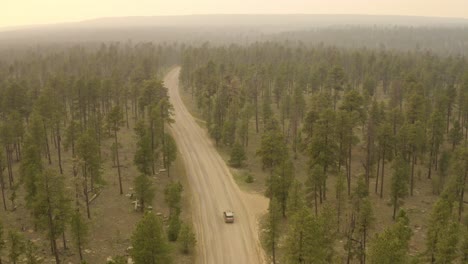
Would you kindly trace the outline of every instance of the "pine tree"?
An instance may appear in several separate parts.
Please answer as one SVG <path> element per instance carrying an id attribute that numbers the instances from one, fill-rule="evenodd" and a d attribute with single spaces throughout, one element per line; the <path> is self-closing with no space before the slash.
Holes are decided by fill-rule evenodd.
<path id="1" fill-rule="evenodd" d="M 424 124 L 420 121 L 417 121 L 413 124 L 405 124 L 404 127 L 407 128 L 407 137 L 408 137 L 406 142 L 407 146 L 402 146 L 402 149 L 406 149 L 407 153 L 407 160 L 411 163 L 410 178 L 410 195 L 413 196 L 414 184 L 414 173 L 416 164 L 419 157 L 423 156 L 425 150 L 426 140 L 426 136 Z"/>
<path id="2" fill-rule="evenodd" d="M 3 207 L 6 212 L 7 210 L 6 199 L 5 192 L 6 186 L 6 182 L 4 177 L 4 173 L 6 166 L 6 162 L 3 153 L 3 151 L 0 151 L 0 185 L 3 204 Z M 0 150 L 2 150 L 3 149 L 0 144 Z M 1 264 L 1 261 L 0 263 Z"/>
<path id="3" fill-rule="evenodd" d="M 346 233 L 347 240 L 345 246 L 347 253 L 347 260 L 349 264 L 356 256 L 361 263 L 365 263 L 367 241 L 369 234 L 369 230 L 373 224 L 374 220 L 372 206 L 368 197 L 369 193 L 365 181 L 364 176 L 361 176 L 358 181 L 352 196 L 352 211 L 348 229 Z"/>
<path id="4" fill-rule="evenodd" d="M 310 212 L 307 207 L 303 207 L 299 208 L 295 215 L 290 218 L 291 222 L 289 225 L 286 241 L 286 256 L 288 263 L 306 263 L 305 260 L 308 254 L 307 250 L 311 247 L 305 243 L 310 243 L 309 236 L 313 235 L 308 232 L 308 228 L 311 224 L 312 220 L 312 216 Z"/>
<path id="5" fill-rule="evenodd" d="M 232 148 L 231 150 L 229 164 L 233 167 L 238 168 L 242 166 L 244 161 L 246 160 L 246 156 L 245 151 L 242 145 L 238 143 L 235 143 Z"/>
<path id="6" fill-rule="evenodd" d="M 356 128 L 359 124 L 363 122 L 365 115 L 363 105 L 363 99 L 359 92 L 355 90 L 351 90 L 345 94 L 340 110 L 344 111 L 346 120 L 348 121 L 349 126 L 346 126 L 347 131 L 346 136 L 347 138 L 345 147 L 347 151 L 347 175 L 348 191 L 348 195 L 351 195 L 351 175 L 352 171 L 351 167 L 352 163 L 352 146 L 357 144 L 358 140 L 354 133 L 354 128 Z"/>
<path id="7" fill-rule="evenodd" d="M 92 218 L 91 217 L 89 202 L 89 195 L 90 191 L 88 188 L 88 178 L 90 178 L 91 191 L 94 191 L 94 184 L 101 181 L 101 160 L 99 154 L 100 150 L 96 140 L 93 135 L 92 131 L 88 130 L 79 137 L 76 144 L 76 153 L 78 158 L 82 161 L 83 167 L 81 170 L 83 178 L 83 190 L 86 206 L 88 219 Z"/>
<path id="8" fill-rule="evenodd" d="M 379 160 L 383 163 L 379 168 L 379 163 L 378 165 L 375 189 L 375 193 L 378 193 L 378 185 L 380 179 L 380 198 L 383 198 L 384 179 L 385 171 L 385 165 L 387 161 L 392 159 L 392 154 L 394 147 L 395 138 L 392 132 L 390 124 L 384 122 L 378 129 L 377 136 L 377 140 L 379 151 Z M 379 169 L 381 168 L 381 175 L 379 180 Z"/>
<path id="9" fill-rule="evenodd" d="M 120 107 L 118 106 L 114 106 L 109 114 L 108 113 L 107 120 L 107 124 L 109 129 L 113 134 L 115 142 L 114 143 L 116 147 L 116 155 L 117 167 L 119 182 L 119 187 L 120 195 L 124 194 L 123 193 L 122 181 L 121 176 L 121 172 L 119 154 L 118 132 L 120 129 L 124 124 L 123 114 Z"/>
<path id="10" fill-rule="evenodd" d="M 169 225 L 167 231 L 168 236 L 168 240 L 172 242 L 177 241 L 177 239 L 178 239 L 181 227 L 182 224 L 178 213 L 176 214 L 174 213 L 169 216 L 169 221 L 168 219 Z"/>
<path id="11" fill-rule="evenodd" d="M 329 90 L 330 95 L 333 91 L 333 109 L 336 110 L 336 106 L 339 98 L 339 93 L 344 89 L 345 75 L 344 70 L 343 68 L 339 66 L 334 66 L 336 67 L 331 68 L 329 72 L 328 71 L 327 83 L 327 87 Z"/>
<path id="12" fill-rule="evenodd" d="M 4 229 L 3 224 L 0 219 L 0 264 L 2 264 L 2 258 L 3 254 L 2 252 L 5 248 L 6 244 L 4 240 Z"/>
<path id="13" fill-rule="evenodd" d="M 12 264 L 17 264 L 20 258 L 20 257 L 24 252 L 24 238 L 19 233 L 10 230 L 8 234 L 9 247 L 9 251 L 8 256 Z"/>
<path id="14" fill-rule="evenodd" d="M 319 189 L 323 186 L 323 182 L 325 178 L 322 168 L 318 165 L 316 165 L 311 168 L 306 182 L 307 190 L 307 197 L 309 201 L 313 201 L 313 206 L 315 211 L 315 215 L 318 215 L 318 193 Z M 322 202 L 321 200 L 320 203 Z"/>
<path id="15" fill-rule="evenodd" d="M 273 197 L 270 201 L 268 212 L 268 217 L 266 225 L 267 234 L 266 235 L 266 244 L 267 248 L 271 254 L 272 258 L 272 263 L 275 264 L 277 263 L 277 249 L 279 241 L 280 234 L 281 214 L 281 209 L 277 199 Z"/>
<path id="16" fill-rule="evenodd" d="M 302 184 L 296 179 L 294 179 L 292 183 L 288 192 L 287 210 L 287 214 L 288 216 L 292 216 L 296 214 L 302 207 L 306 205 L 304 194 L 304 192 L 302 188 Z"/>
<path id="17" fill-rule="evenodd" d="M 361 208 L 359 209 L 359 213 L 357 217 L 357 227 L 358 235 L 360 235 L 360 244 L 358 248 L 358 255 L 362 264 L 366 262 L 366 257 L 367 243 L 369 234 L 369 230 L 373 224 L 375 220 L 373 213 L 372 205 L 369 199 L 366 198 L 362 200 Z"/>
<path id="18" fill-rule="evenodd" d="M 135 125 L 135 130 L 137 137 L 137 145 L 136 143 L 137 148 L 135 152 L 134 159 L 134 163 L 137 167 L 140 172 L 145 175 L 150 175 L 151 173 L 154 162 L 153 163 L 154 157 L 154 153 L 151 148 L 152 144 L 152 140 L 150 135 L 148 135 L 148 130 L 143 121 L 141 120 Z M 153 171 L 154 173 L 154 168 Z"/>
<path id="19" fill-rule="evenodd" d="M 68 126 L 65 131 L 65 137 L 64 146 L 65 150 L 69 150 L 69 148 L 71 148 L 72 154 L 72 156 L 75 156 L 75 144 L 78 137 L 79 131 L 79 123 L 75 120 L 71 120 L 68 125 Z"/>
<path id="20" fill-rule="evenodd" d="M 39 264 L 43 263 L 42 259 L 37 256 L 37 247 L 34 243 L 29 240 L 27 240 L 25 246 L 26 264 Z"/>
<path id="21" fill-rule="evenodd" d="M 51 244 L 51 250 L 55 257 L 57 264 L 61 263 L 60 262 L 59 254 L 56 240 L 64 231 L 65 227 L 68 222 L 70 206 L 70 199 L 67 197 L 64 183 L 64 179 L 62 176 L 58 176 L 53 170 L 48 169 L 39 175 L 38 190 L 34 205 L 38 220 L 39 226 L 46 230 L 47 230 L 49 239 Z"/>
<path id="22" fill-rule="evenodd" d="M 155 167 L 156 158 L 158 149 L 160 148 L 161 142 L 160 140 L 157 140 L 157 138 L 162 138 L 162 130 L 160 127 L 164 125 L 161 117 L 160 106 L 154 103 L 151 107 L 151 111 L 149 115 L 149 134 L 146 128 L 145 123 L 142 119 L 137 123 L 135 127 L 135 131 L 139 139 L 142 140 L 145 136 L 150 138 L 150 144 L 141 145 L 141 152 L 143 149 L 146 153 L 148 151 L 147 148 L 150 148 L 150 155 L 145 156 L 147 160 L 151 158 L 151 168 L 153 175 L 156 172 Z"/>
<path id="23" fill-rule="evenodd" d="M 194 249 L 196 245 L 197 241 L 194 233 L 191 226 L 187 224 L 183 223 L 180 231 L 179 238 L 181 246 L 181 249 L 182 253 L 186 254 L 190 254 Z"/>
<path id="24" fill-rule="evenodd" d="M 459 235 L 459 231 L 460 231 L 458 222 L 452 221 L 445 228 L 444 232 L 440 234 L 438 239 L 437 246 L 434 256 L 435 261 L 433 263 L 441 264 L 446 263 L 453 263 L 457 257 L 458 253 Z"/>
<path id="25" fill-rule="evenodd" d="M 176 241 L 178 237 L 181 225 L 180 217 L 181 205 L 181 195 L 183 190 L 183 186 L 178 182 L 176 183 L 172 182 L 167 185 L 164 193 L 165 195 L 165 200 L 169 207 L 170 212 L 169 219 L 168 237 L 170 241 Z"/>
<path id="26" fill-rule="evenodd" d="M 453 218 L 453 202 L 449 194 L 450 187 L 442 195 L 435 204 L 433 208 L 430 216 L 426 242 L 427 254 L 430 263 L 450 263 L 455 257 L 455 253 L 457 248 L 458 236 L 458 223 Z"/>
<path id="27" fill-rule="evenodd" d="M 439 189 L 442 190 L 445 185 L 446 179 L 448 176 L 451 165 L 452 159 L 452 152 L 448 151 L 442 151 L 436 168 L 437 168 L 437 173 L 439 180 L 440 184 Z"/>
<path id="28" fill-rule="evenodd" d="M 273 117 L 273 112 L 271 106 L 271 97 L 269 92 L 267 91 L 268 92 L 264 92 L 264 97 L 262 101 L 262 118 L 264 129 L 264 131 L 268 130 L 268 125 Z"/>
<path id="29" fill-rule="evenodd" d="M 456 193 L 458 201 L 458 219 L 459 223 L 462 219 L 462 215 L 464 210 L 464 202 L 466 181 L 468 176 L 468 146 L 464 145 L 465 146 L 459 146 L 455 152 L 453 158 L 453 167 L 452 171 L 456 187 Z"/>
<path id="30" fill-rule="evenodd" d="M 396 219 L 396 221 L 392 226 L 388 227 L 381 233 L 376 235 L 371 241 L 368 253 L 368 263 L 373 264 L 404 264 L 409 262 L 409 257 L 408 253 L 409 247 L 409 243 L 412 233 L 407 215 L 404 211 L 400 211 Z"/>
<path id="31" fill-rule="evenodd" d="M 272 130 L 269 130 L 262 135 L 261 144 L 260 148 L 257 151 L 257 156 L 260 156 L 262 160 L 262 169 L 270 169 L 272 173 L 275 167 L 283 162 L 287 159 L 288 155 L 287 147 L 284 141 L 284 139 L 280 131 L 276 129 Z"/>
<path id="32" fill-rule="evenodd" d="M 280 205 L 282 216 L 286 218 L 287 202 L 289 193 L 289 189 L 294 178 L 294 169 L 293 164 L 289 159 L 283 163 L 278 165 L 274 170 L 270 178 L 268 178 L 266 184 L 267 184 L 266 195 L 268 197 L 275 197 Z"/>
<path id="33" fill-rule="evenodd" d="M 346 208 L 346 200 L 347 198 L 345 194 L 345 177 L 343 173 L 339 172 L 337 176 L 337 179 L 335 187 L 336 206 L 337 218 L 337 227 L 339 232 L 341 225 L 341 220 L 343 212 L 345 212 Z"/>
<path id="34" fill-rule="evenodd" d="M 319 118 L 314 125 L 314 132 L 309 144 L 308 148 L 309 166 L 313 167 L 316 164 L 322 168 L 324 178 L 322 182 L 323 183 L 319 190 L 319 197 L 321 201 L 326 199 L 326 194 L 327 188 L 326 186 L 328 173 L 335 168 L 338 160 L 338 148 L 335 136 L 335 129 L 336 121 L 335 123 L 336 114 L 330 109 L 326 108 L 319 114 Z"/>
<path id="35" fill-rule="evenodd" d="M 170 182 L 166 187 L 164 191 L 165 201 L 168 205 L 170 210 L 170 213 L 176 213 L 180 211 L 181 205 L 181 197 L 183 189 L 182 183 L 181 185 L 180 182 Z"/>
<path id="36" fill-rule="evenodd" d="M 337 222 L 334 217 L 336 213 L 333 207 L 329 204 L 325 204 L 322 208 L 321 212 L 317 220 L 319 233 L 318 237 L 321 237 L 320 242 L 321 247 L 317 247 L 317 249 L 322 251 L 325 257 L 323 258 L 327 263 L 331 263 L 336 255 L 335 248 L 335 242 L 337 234 Z M 314 254 L 316 256 L 323 254 Z"/>
<path id="37" fill-rule="evenodd" d="M 171 135 L 166 133 L 164 137 L 165 138 L 165 142 L 163 146 L 163 156 L 164 166 L 167 170 L 168 173 L 168 177 L 170 177 L 170 168 L 173 162 L 176 160 L 177 156 L 177 147 L 176 143 L 174 139 Z"/>
<path id="38" fill-rule="evenodd" d="M 169 247 L 165 239 L 164 234 L 160 220 L 151 212 L 147 212 L 138 224 L 131 238 L 133 249 L 131 255 L 136 264 L 147 264 L 170 263 L 172 262 L 169 253 Z"/>
<path id="39" fill-rule="evenodd" d="M 240 116 L 240 120 L 238 122 L 238 127 L 237 132 L 238 138 L 240 142 L 240 146 L 247 147 L 249 142 L 249 122 L 252 116 L 252 106 L 248 103 L 246 103 L 242 109 L 241 112 Z"/>
<path id="40" fill-rule="evenodd" d="M 428 177 L 430 180 L 432 173 L 432 169 L 437 162 L 437 158 L 439 153 L 441 144 L 443 143 L 444 133 L 444 122 L 442 114 L 438 110 L 434 110 L 430 117 L 429 124 L 429 132 L 430 130 L 429 139 L 429 149 L 428 172 Z"/>
<path id="41" fill-rule="evenodd" d="M 286 255 L 286 259 L 288 263 L 331 263 L 335 254 L 334 250 L 336 221 L 330 220 L 330 216 L 333 220 L 335 213 L 327 206 L 325 206 L 320 214 L 316 216 L 312 215 L 307 207 L 302 207 L 291 219 L 287 234 L 285 243 Z"/>
<path id="42" fill-rule="evenodd" d="M 462 244 L 460 250 L 460 259 L 462 263 L 468 263 L 468 231 L 467 227 L 465 227 L 463 228 L 462 237 L 463 237 Z"/>
<path id="43" fill-rule="evenodd" d="M 149 176 L 142 174 L 134 179 L 134 188 L 136 196 L 138 199 L 141 211 L 144 212 L 147 205 L 151 205 L 155 194 L 154 188 L 152 187 L 152 183 L 149 177 Z"/>
<path id="44" fill-rule="evenodd" d="M 26 206 L 31 209 L 37 194 L 38 175 L 39 175 L 44 171 L 39 146 L 35 143 L 37 140 L 28 135 L 25 141 L 25 146 L 23 149 L 23 158 L 20 164 L 20 173 L 23 186 L 26 192 L 25 201 L 26 199 Z"/>
<path id="45" fill-rule="evenodd" d="M 368 111 L 369 112 L 365 129 L 365 141 L 366 159 L 364 167 L 365 167 L 366 183 L 370 187 L 370 181 L 371 173 L 374 167 L 377 160 L 377 151 L 376 142 L 377 132 L 377 128 L 380 123 L 385 116 L 381 113 L 379 105 L 375 99 L 374 99 Z"/>
<path id="46" fill-rule="evenodd" d="M 75 210 L 75 211 L 72 215 L 70 223 L 71 228 L 71 232 L 73 239 L 78 251 L 80 259 L 80 261 L 83 261 L 83 256 L 82 252 L 84 246 L 85 247 L 87 243 L 89 233 L 88 228 L 88 226 L 84 219 L 83 219 L 79 210 Z"/>
<path id="47" fill-rule="evenodd" d="M 398 210 L 399 206 L 403 203 L 402 199 L 404 199 L 408 194 L 408 187 L 407 183 L 409 178 L 410 170 L 409 172 L 409 167 L 406 161 L 399 155 L 395 160 L 393 166 L 393 173 L 391 185 L 391 203 L 393 207 L 393 214 L 392 218 L 395 220 L 397 210 Z"/>

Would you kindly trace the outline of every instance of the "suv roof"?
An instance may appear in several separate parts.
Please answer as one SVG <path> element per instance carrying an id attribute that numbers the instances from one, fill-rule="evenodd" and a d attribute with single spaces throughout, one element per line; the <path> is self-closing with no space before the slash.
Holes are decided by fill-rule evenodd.
<path id="1" fill-rule="evenodd" d="M 225 211 L 224 214 L 228 217 L 233 217 L 234 216 L 233 212 L 229 211 Z"/>

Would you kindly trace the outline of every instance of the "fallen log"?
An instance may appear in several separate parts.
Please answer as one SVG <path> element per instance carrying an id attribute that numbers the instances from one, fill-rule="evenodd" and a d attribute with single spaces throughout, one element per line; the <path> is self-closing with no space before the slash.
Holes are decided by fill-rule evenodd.
<path id="1" fill-rule="evenodd" d="M 90 204 L 100 195 L 101 191 L 99 192 L 94 194 L 89 201 L 89 205 Z"/>

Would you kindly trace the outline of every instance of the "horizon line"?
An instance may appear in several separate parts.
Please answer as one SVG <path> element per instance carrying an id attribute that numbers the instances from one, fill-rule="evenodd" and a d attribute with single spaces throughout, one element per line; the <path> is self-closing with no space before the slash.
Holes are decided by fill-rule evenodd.
<path id="1" fill-rule="evenodd" d="M 0 31 L 4 31 L 15 30 L 48 26 L 56 26 L 70 24 L 75 24 L 95 21 L 108 19 L 129 18 L 144 18 L 167 17 L 180 17 L 203 16 L 351 16 L 374 17 L 394 17 L 439 19 L 466 20 L 468 23 L 468 17 L 450 16 L 441 16 L 419 15 L 410 15 L 388 14 L 372 14 L 350 13 L 194 13 L 190 14 L 175 14 L 153 15 L 134 15 L 112 16 L 105 16 L 75 20 L 71 20 L 55 22 L 49 22 L 30 24 L 21 24 L 5 26 L 0 26 Z"/>

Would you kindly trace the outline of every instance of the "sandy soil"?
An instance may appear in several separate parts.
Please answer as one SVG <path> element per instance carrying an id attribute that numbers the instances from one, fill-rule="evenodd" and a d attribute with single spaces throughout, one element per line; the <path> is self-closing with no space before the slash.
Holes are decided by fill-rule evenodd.
<path id="1" fill-rule="evenodd" d="M 217 151 L 213 143 L 209 138 L 206 132 L 196 122 L 185 106 L 179 94 L 179 77 L 180 68 L 176 67 L 166 75 L 164 81 L 169 90 L 171 101 L 175 109 L 175 122 L 172 126 L 172 131 L 179 149 L 183 157 L 188 176 L 188 180 L 193 195 L 192 202 L 193 218 L 198 241 L 197 256 L 197 263 L 247 263 L 251 264 L 260 263 L 266 263 L 264 254 L 259 239 L 258 217 L 266 212 L 268 203 L 266 198 L 260 195 L 242 192 L 236 184 L 229 169 Z M 225 224 L 222 215 L 224 210 L 232 210 L 235 214 L 235 224 Z"/>

